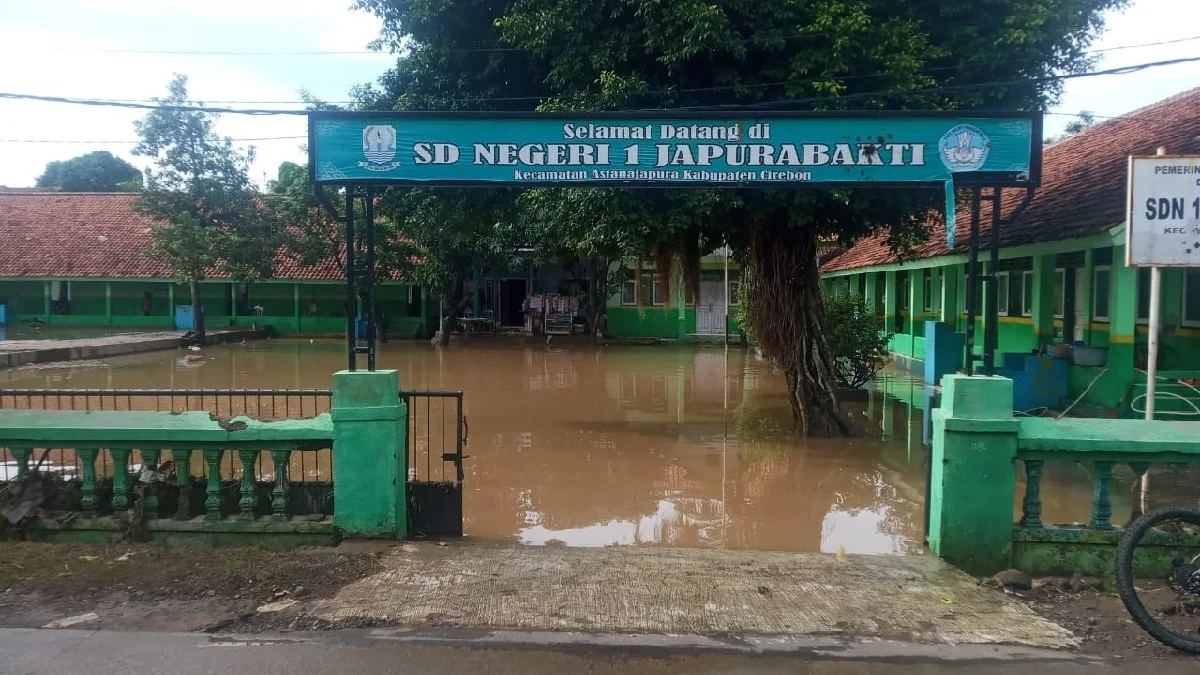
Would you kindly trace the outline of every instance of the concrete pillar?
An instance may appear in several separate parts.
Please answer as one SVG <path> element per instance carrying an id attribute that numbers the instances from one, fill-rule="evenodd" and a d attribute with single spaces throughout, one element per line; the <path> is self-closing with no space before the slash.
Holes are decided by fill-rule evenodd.
<path id="1" fill-rule="evenodd" d="M 233 319 L 237 317 L 238 285 L 236 282 L 230 282 L 230 288 L 229 295 L 231 303 L 230 308 L 230 318 Z M 232 325 L 235 322 L 231 321 Z"/>
<path id="2" fill-rule="evenodd" d="M 407 429 L 407 408 L 398 398 L 399 380 L 397 370 L 340 372 L 334 373 L 331 417 L 334 425 L 333 457 L 335 506 L 334 525 L 347 536 L 405 539 L 408 533 L 407 512 L 407 454 L 405 450 L 405 436 Z"/>
<path id="3" fill-rule="evenodd" d="M 1083 320 L 1083 338 L 1085 343 L 1090 344 L 1090 340 L 1093 306 L 1093 295 L 1094 253 L 1093 249 L 1087 249 L 1085 253 L 1083 282 L 1077 293 L 1083 297 L 1076 297 L 1076 303 L 1081 305 L 1081 313 Z M 1074 280 L 1068 280 L 1068 284 L 1074 284 Z"/>
<path id="4" fill-rule="evenodd" d="M 1125 245 L 1114 247 L 1110 286 L 1111 292 L 1110 300 L 1109 351 L 1108 358 L 1109 376 L 1122 383 L 1132 381 L 1134 365 L 1134 347 L 1136 330 L 1137 274 L 1136 269 L 1125 266 Z"/>
<path id="5" fill-rule="evenodd" d="M 896 324 L 896 317 L 899 311 L 899 304 L 897 294 L 897 273 L 894 271 L 886 271 L 884 280 L 885 286 L 885 299 L 884 314 L 886 331 L 894 331 Z"/>
<path id="6" fill-rule="evenodd" d="M 301 287 L 299 283 L 293 283 L 293 296 L 295 329 L 298 333 L 300 331 L 301 315 Z"/>
<path id="7" fill-rule="evenodd" d="M 878 309 L 875 304 L 876 284 L 877 273 L 873 272 L 868 272 L 864 274 L 865 280 L 864 301 L 867 307 L 874 311 Z"/>
<path id="8" fill-rule="evenodd" d="M 1012 414 L 1013 386 L 1008 378 L 985 376 L 970 377 L 954 374 L 943 377 L 941 407 L 932 411 L 934 429 L 929 492 L 929 547 L 936 555 L 974 575 L 991 574 L 1010 567 L 1012 555 L 1013 517 L 1018 421 Z"/>
<path id="9" fill-rule="evenodd" d="M 672 285 L 669 291 L 677 308 L 678 314 L 678 324 L 677 335 L 679 339 L 684 340 L 690 339 L 687 322 L 686 309 L 686 294 L 685 289 L 686 285 L 681 264 L 678 264 L 672 275 Z"/>
<path id="10" fill-rule="evenodd" d="M 1032 279 L 1034 288 L 1032 312 L 1036 346 L 1041 347 L 1053 341 L 1055 331 L 1054 318 L 1056 300 L 1055 285 L 1056 281 L 1055 266 L 1055 256 L 1051 254 L 1034 256 L 1033 261 L 1034 266 Z"/>
<path id="11" fill-rule="evenodd" d="M 925 270 L 918 269 L 909 271 L 909 318 L 907 332 L 914 337 L 924 336 L 924 276 Z M 924 356 L 916 354 L 915 341 L 913 341 L 913 351 L 910 355 L 915 357 Z"/>
<path id="12" fill-rule="evenodd" d="M 958 306 L 961 289 L 960 284 L 960 276 L 958 266 L 942 268 L 942 291 L 940 317 L 942 322 L 950 324 L 957 330 Z"/>
<path id="13" fill-rule="evenodd" d="M 105 325 L 112 325 L 113 321 L 112 310 L 112 285 L 111 281 L 105 281 Z"/>

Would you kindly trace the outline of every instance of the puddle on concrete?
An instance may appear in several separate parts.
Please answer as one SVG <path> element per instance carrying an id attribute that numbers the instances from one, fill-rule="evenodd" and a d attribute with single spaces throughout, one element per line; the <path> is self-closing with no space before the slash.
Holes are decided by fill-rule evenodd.
<path id="1" fill-rule="evenodd" d="M 870 395 L 844 405 L 877 435 L 851 439 L 806 439 L 793 435 L 782 377 L 749 350 L 717 347 L 531 347 L 474 345 L 448 348 L 393 342 L 381 346 L 380 368 L 398 368 L 404 389 L 463 389 L 470 430 L 466 470 L 465 529 L 471 538 L 554 546 L 648 545 L 913 555 L 922 551 L 926 449 L 923 440 L 926 393 L 923 383 L 903 372 L 889 372 Z M 341 341 L 301 339 L 205 348 L 203 362 L 183 363 L 175 351 L 111 358 L 107 367 L 0 372 L 2 387 L 328 388 L 331 373 L 346 365 Z M 1048 468 L 1043 490 L 1046 518 L 1064 522 L 1087 520 L 1092 488 L 1087 472 L 1075 465 Z M 1121 495 L 1114 495 L 1114 512 L 1122 512 Z"/>

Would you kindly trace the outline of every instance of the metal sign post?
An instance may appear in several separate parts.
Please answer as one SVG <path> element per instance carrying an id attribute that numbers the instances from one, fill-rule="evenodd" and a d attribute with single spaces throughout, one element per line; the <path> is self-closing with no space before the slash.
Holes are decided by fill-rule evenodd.
<path id="1" fill-rule="evenodd" d="M 1161 328 L 1161 267 L 1200 267 L 1200 156 L 1168 156 L 1165 148 L 1160 148 L 1155 156 L 1130 156 L 1128 174 L 1128 214 L 1126 232 L 1126 264 L 1130 267 L 1150 267 L 1151 275 L 1148 337 L 1147 382 L 1145 420 L 1153 420 L 1156 408 L 1158 358 Z"/>
<path id="2" fill-rule="evenodd" d="M 1200 267 L 1200 155 L 1186 156 L 1169 156 L 1163 147 L 1153 156 L 1130 156 L 1128 172 L 1128 216 L 1126 226 L 1126 264 L 1130 267 L 1150 267 L 1149 320 L 1144 419 L 1150 421 L 1155 419 L 1161 323 L 1161 270 L 1163 266 L 1186 267 Z M 1147 511 L 1148 474 L 1142 474 L 1140 504 L 1142 512 Z"/>

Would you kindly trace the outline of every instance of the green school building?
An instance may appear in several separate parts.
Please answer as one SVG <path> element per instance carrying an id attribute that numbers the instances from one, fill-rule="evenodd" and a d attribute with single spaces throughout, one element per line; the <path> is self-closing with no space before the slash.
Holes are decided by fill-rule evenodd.
<path id="1" fill-rule="evenodd" d="M 677 272 L 670 275 L 670 288 L 666 283 L 666 277 L 644 260 L 641 275 L 630 271 L 620 287 L 608 298 L 605 310 L 607 318 L 607 336 L 615 338 L 635 339 L 648 338 L 685 341 L 712 339 L 727 334 L 740 337 L 741 330 L 737 315 L 740 284 L 740 268 L 730 262 L 728 290 L 725 284 L 725 257 L 722 252 L 700 258 L 701 268 L 697 298 L 687 301 L 683 275 Z M 726 316 L 726 290 L 730 307 Z"/>
<path id="2" fill-rule="evenodd" d="M 1024 212 L 1014 213 L 1023 191 L 1005 190 L 1001 215 L 999 264 L 988 265 L 991 215 L 987 201 L 981 209 L 980 268 L 992 280 L 981 283 L 980 309 L 988 293 L 997 299 L 998 365 L 1004 354 L 1027 354 L 1062 342 L 1083 345 L 1073 362 L 1096 358 L 1094 366 L 1072 362 L 1067 369 L 1067 397 L 1134 416 L 1143 408 L 1149 308 L 1149 270 L 1125 266 L 1126 175 L 1128 155 L 1153 154 L 1162 146 L 1173 154 L 1200 153 L 1200 89 L 1194 89 L 1123 117 L 1108 121 L 1044 148 L 1043 183 Z M 883 234 L 865 238 L 825 261 L 821 275 L 828 291 L 860 294 L 874 303 L 893 335 L 889 347 L 901 362 L 918 365 L 925 357 L 926 321 L 941 323 L 961 333 L 966 327 L 966 278 L 970 214 L 960 200 L 955 248 L 948 248 L 942 222 L 930 222 L 928 240 L 904 259 L 891 251 Z M 1187 385 L 1200 369 L 1200 268 L 1163 270 L 1159 370 L 1166 381 L 1158 388 L 1196 398 Z M 1170 413 L 1200 416 L 1196 408 L 1176 399 L 1158 399 L 1158 408 Z M 977 319 L 976 354 L 982 354 L 985 320 Z"/>
<path id="3" fill-rule="evenodd" d="M 177 314 L 191 312 L 188 286 L 176 282 L 165 265 L 145 254 L 154 221 L 129 209 L 136 195 L 127 193 L 65 193 L 30 190 L 0 192 L 0 325 L 15 326 L 29 322 L 55 326 L 92 327 L 121 327 L 168 330 L 183 327 Z M 334 260 L 309 267 L 281 252 L 272 279 L 248 284 L 217 276 L 201 283 L 202 302 L 209 330 L 230 326 L 268 326 L 285 333 L 342 334 L 346 331 L 344 274 Z M 416 286 L 383 282 L 377 286 L 377 305 L 388 317 L 389 335 L 398 338 L 428 337 L 436 327 L 436 305 Z"/>

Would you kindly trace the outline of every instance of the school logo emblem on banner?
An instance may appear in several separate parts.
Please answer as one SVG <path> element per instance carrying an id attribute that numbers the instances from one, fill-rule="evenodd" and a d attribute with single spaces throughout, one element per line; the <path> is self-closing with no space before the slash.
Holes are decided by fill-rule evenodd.
<path id="1" fill-rule="evenodd" d="M 983 167 L 987 159 L 991 144 L 989 138 L 976 126 L 964 123 L 954 127 L 941 137 L 939 144 L 939 153 L 945 166 L 952 172 L 976 171 Z"/>
<path id="2" fill-rule="evenodd" d="M 397 152 L 397 136 L 395 128 L 389 125 L 369 125 L 363 128 L 362 139 L 362 151 L 366 161 L 358 162 L 359 166 L 371 171 L 387 171 L 395 168 L 400 165 L 395 160 Z"/>

